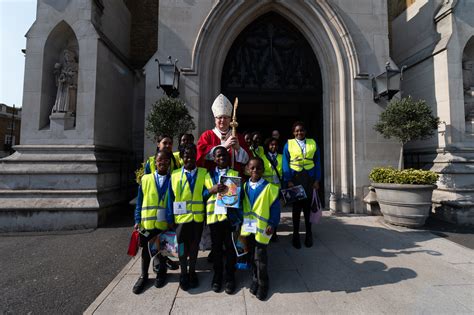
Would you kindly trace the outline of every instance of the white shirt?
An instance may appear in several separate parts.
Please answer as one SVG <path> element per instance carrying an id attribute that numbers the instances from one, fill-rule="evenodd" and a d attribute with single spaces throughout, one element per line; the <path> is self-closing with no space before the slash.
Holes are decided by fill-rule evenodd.
<path id="1" fill-rule="evenodd" d="M 186 169 L 184 169 L 184 173 L 188 173 L 192 176 L 194 176 L 197 170 L 197 167 L 195 168 L 194 169 L 190 171 Z"/>
<path id="2" fill-rule="evenodd" d="M 155 171 L 155 179 L 158 179 L 159 187 L 162 187 L 167 175 L 162 175 L 158 174 L 158 171 Z"/>
<path id="3" fill-rule="evenodd" d="M 255 189 L 261 185 L 263 184 L 264 180 L 262 177 L 260 180 L 256 182 L 251 182 L 253 181 L 249 180 L 249 184 L 251 189 Z"/>
<path id="4" fill-rule="evenodd" d="M 219 177 L 225 175 L 226 175 L 227 172 L 229 168 L 221 169 L 220 170 L 217 166 L 216 168 L 216 173 L 220 174 L 219 175 Z"/>
<path id="5" fill-rule="evenodd" d="M 235 161 L 244 164 L 248 163 L 249 157 L 246 151 L 241 147 L 240 147 L 238 151 L 235 151 Z M 212 131 L 214 132 L 219 139 L 221 139 L 221 145 L 223 145 L 230 134 L 230 129 L 224 134 L 218 129 L 215 127 Z M 214 158 L 213 153 L 216 147 L 213 147 L 210 151 L 206 156 L 207 161 L 208 160 L 214 160 Z"/>
<path id="6" fill-rule="evenodd" d="M 277 153 L 273 153 L 269 152 L 268 153 L 271 159 L 272 158 L 276 163 L 277 164 L 278 164 L 277 155 Z"/>
<path id="7" fill-rule="evenodd" d="M 295 138 L 295 139 L 302 150 L 303 154 L 307 153 L 306 152 L 306 144 L 305 139 L 301 140 Z"/>

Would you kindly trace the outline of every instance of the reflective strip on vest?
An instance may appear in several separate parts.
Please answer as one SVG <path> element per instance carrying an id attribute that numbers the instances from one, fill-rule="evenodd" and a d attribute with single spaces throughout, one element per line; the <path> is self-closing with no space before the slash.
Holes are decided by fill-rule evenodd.
<path id="1" fill-rule="evenodd" d="M 194 190 L 192 193 L 188 182 L 184 187 L 180 186 L 181 178 L 185 176 L 182 172 L 182 169 L 174 170 L 171 176 L 171 187 L 175 195 L 175 202 L 186 202 L 186 214 L 175 214 L 174 217 L 177 224 L 192 222 L 192 221 L 199 222 L 203 222 L 204 220 L 205 206 L 202 194 L 205 186 L 206 178 L 209 176 L 206 169 L 202 168 L 198 168 L 195 183 Z M 183 191 L 179 190 L 183 187 Z"/>
<path id="2" fill-rule="evenodd" d="M 166 189 L 166 194 L 164 198 L 160 201 L 159 200 L 158 190 L 157 190 L 155 178 L 153 174 L 147 174 L 142 176 L 141 187 L 143 195 L 141 215 L 141 225 L 144 229 L 149 230 L 155 229 L 166 230 L 167 226 L 166 219 L 158 221 L 158 217 L 163 216 L 161 217 L 166 218 L 166 206 L 168 199 L 168 192 Z"/>
<path id="3" fill-rule="evenodd" d="M 270 214 L 270 208 L 273 203 L 278 199 L 279 195 L 279 187 L 273 184 L 268 183 L 263 189 L 259 196 L 255 200 L 253 207 L 251 207 L 249 199 L 246 192 L 244 197 L 243 204 L 244 218 L 252 219 L 253 218 L 257 219 L 257 231 L 255 235 L 255 240 L 262 244 L 268 244 L 270 240 L 270 236 L 266 236 L 264 234 L 269 222 Z M 241 235 L 246 236 L 250 235 L 250 232 L 245 232 L 243 226 L 241 230 Z M 245 186 L 248 184 L 246 182 Z"/>
<path id="4" fill-rule="evenodd" d="M 217 222 L 221 222 L 227 219 L 227 216 L 224 214 L 214 214 L 215 205 L 216 199 L 216 194 L 212 194 L 209 198 L 206 205 L 206 223 L 208 224 L 212 224 Z M 210 174 L 208 178 L 206 181 L 206 188 L 209 190 L 214 185 L 211 177 Z M 229 176 L 234 176 L 238 177 L 239 173 L 233 169 L 229 169 L 226 175 Z"/>
<path id="5" fill-rule="evenodd" d="M 301 172 L 303 170 L 309 170 L 315 167 L 314 163 L 313 158 L 316 152 L 317 148 L 316 142 L 312 139 L 306 138 L 306 152 L 304 156 L 302 150 L 296 140 L 297 139 L 292 139 L 288 140 L 288 150 L 290 157 L 289 165 L 291 169 L 297 172 Z"/>

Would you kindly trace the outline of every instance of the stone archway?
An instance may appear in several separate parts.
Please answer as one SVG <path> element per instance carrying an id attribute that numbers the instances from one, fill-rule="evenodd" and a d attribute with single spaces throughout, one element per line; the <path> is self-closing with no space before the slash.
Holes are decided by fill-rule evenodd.
<path id="1" fill-rule="evenodd" d="M 357 54 L 348 31 L 336 12 L 326 1 L 296 1 L 292 3 L 268 1 L 248 2 L 218 2 L 213 8 L 201 29 L 194 47 L 191 67 L 183 70 L 183 76 L 189 76 L 197 93 L 197 104 L 199 112 L 198 129 L 202 131 L 211 127 L 213 123 L 210 105 L 215 97 L 221 90 L 221 77 L 225 59 L 232 44 L 245 27 L 260 16 L 271 11 L 276 12 L 287 20 L 301 32 L 312 48 L 321 67 L 322 84 L 323 120 L 328 123 L 324 125 L 324 137 L 323 142 L 325 150 L 324 157 L 326 202 L 333 211 L 351 212 L 353 198 L 356 194 L 353 181 L 353 167 L 354 163 L 352 130 L 353 119 L 351 113 L 353 102 L 353 79 L 359 75 L 359 66 Z"/>

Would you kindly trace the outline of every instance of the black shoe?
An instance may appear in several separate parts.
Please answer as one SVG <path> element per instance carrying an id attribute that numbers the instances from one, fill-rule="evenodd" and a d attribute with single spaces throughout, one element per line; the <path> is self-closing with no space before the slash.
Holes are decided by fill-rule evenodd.
<path id="1" fill-rule="evenodd" d="M 222 277 L 215 274 L 214 274 L 211 285 L 212 291 L 216 292 L 216 293 L 220 292 L 222 285 Z"/>
<path id="2" fill-rule="evenodd" d="M 310 233 L 308 234 L 306 234 L 305 239 L 305 246 L 309 248 L 310 247 L 312 247 L 313 243 L 313 241 L 312 234 Z"/>
<path id="3" fill-rule="evenodd" d="M 270 241 L 273 242 L 278 242 L 278 236 L 276 232 L 275 232 L 271 238 Z"/>
<path id="4" fill-rule="evenodd" d="M 301 248 L 301 244 L 299 234 L 293 234 L 292 243 L 293 247 L 297 248 L 295 249 L 299 249 Z"/>
<path id="5" fill-rule="evenodd" d="M 155 282 L 155 287 L 157 288 L 161 288 L 165 285 L 166 281 L 167 274 L 162 272 L 160 272 L 159 274 L 158 272 Z"/>
<path id="6" fill-rule="evenodd" d="M 258 290 L 258 282 L 256 281 L 252 281 L 249 291 L 252 295 L 256 295 Z"/>
<path id="7" fill-rule="evenodd" d="M 235 291 L 236 287 L 235 280 L 230 280 L 226 282 L 225 287 L 225 292 L 228 294 L 233 294 Z"/>
<path id="8" fill-rule="evenodd" d="M 167 268 L 171 270 L 175 270 L 179 269 L 179 263 L 173 261 L 168 258 L 166 260 L 166 264 Z"/>
<path id="9" fill-rule="evenodd" d="M 134 285 L 132 290 L 134 294 L 138 294 L 142 293 L 146 285 L 146 283 L 148 279 L 148 277 L 145 277 L 141 276 Z"/>
<path id="10" fill-rule="evenodd" d="M 268 292 L 268 288 L 260 286 L 259 286 L 257 291 L 256 296 L 259 300 L 264 301 L 267 297 Z"/>
<path id="11" fill-rule="evenodd" d="M 199 281 L 196 272 L 193 272 L 189 274 L 189 287 L 192 288 L 197 288 L 199 285 Z"/>
<path id="12" fill-rule="evenodd" d="M 189 275 L 187 274 L 181 275 L 180 278 L 179 282 L 180 288 L 184 291 L 188 291 L 189 289 Z"/>

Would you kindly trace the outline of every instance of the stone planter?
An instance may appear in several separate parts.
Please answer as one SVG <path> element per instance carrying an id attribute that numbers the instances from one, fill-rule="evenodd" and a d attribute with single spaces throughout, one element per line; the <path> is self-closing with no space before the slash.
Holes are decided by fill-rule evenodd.
<path id="1" fill-rule="evenodd" d="M 389 184 L 373 183 L 372 185 L 376 190 L 378 202 L 385 221 L 391 224 L 409 227 L 418 227 L 423 226 L 432 206 L 432 195 L 433 191 L 436 187 L 436 185 L 424 185 L 402 184 Z"/>

